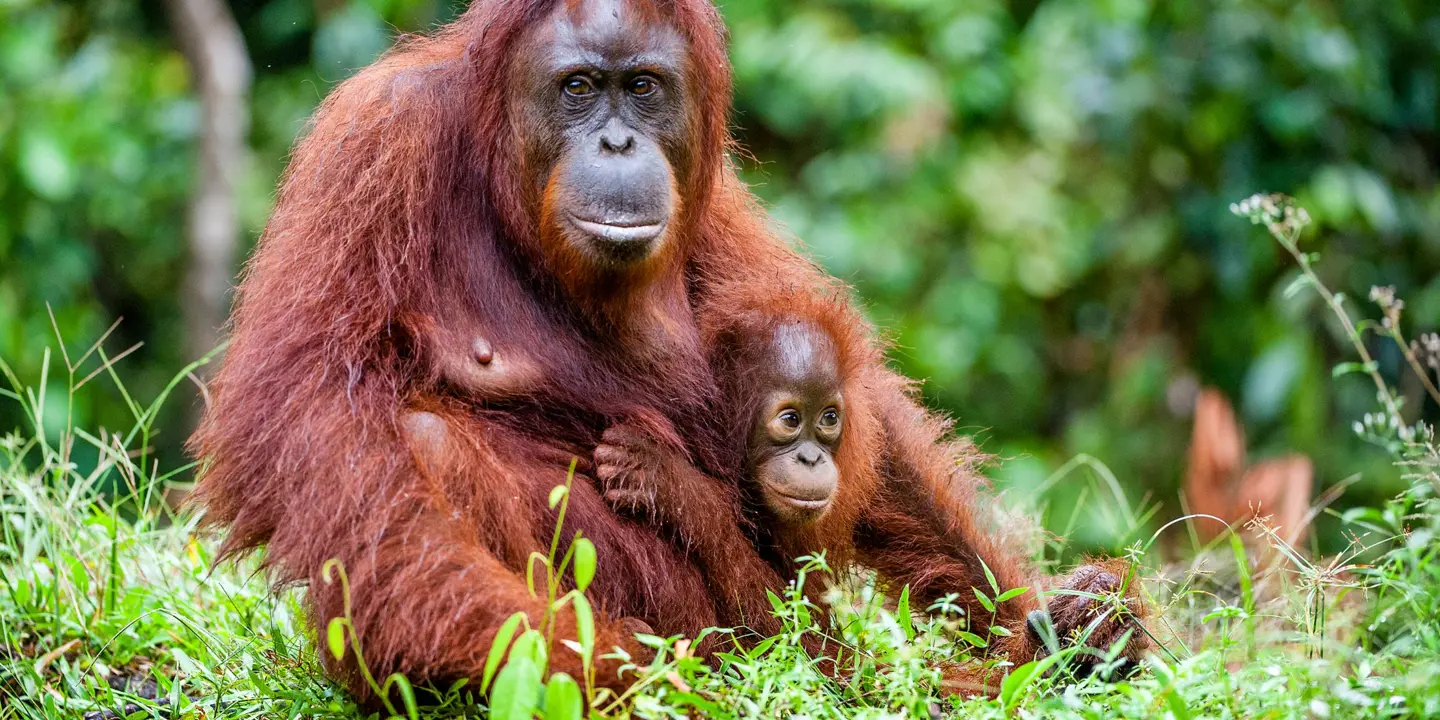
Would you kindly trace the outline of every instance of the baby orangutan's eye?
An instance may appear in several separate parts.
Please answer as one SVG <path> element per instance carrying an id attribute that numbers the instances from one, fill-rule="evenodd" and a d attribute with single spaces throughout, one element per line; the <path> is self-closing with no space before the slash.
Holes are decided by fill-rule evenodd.
<path id="1" fill-rule="evenodd" d="M 826 428 L 834 428 L 839 424 L 840 418 L 838 410 L 834 408 L 827 408 L 822 414 L 819 419 L 819 426 Z"/>
<path id="2" fill-rule="evenodd" d="M 782 425 L 788 428 L 793 429 L 800 428 L 801 420 L 799 413 L 792 409 L 783 411 L 778 417 Z"/>

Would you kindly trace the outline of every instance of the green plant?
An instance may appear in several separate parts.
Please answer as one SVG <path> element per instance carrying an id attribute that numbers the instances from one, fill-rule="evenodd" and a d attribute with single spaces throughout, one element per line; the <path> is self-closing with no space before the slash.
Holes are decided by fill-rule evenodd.
<path id="1" fill-rule="evenodd" d="M 1387 451 L 1408 482 L 1406 491 L 1379 508 L 1353 508 L 1341 516 L 1346 523 L 1376 536 L 1371 539 L 1352 538 L 1351 548 L 1322 567 L 1308 561 L 1262 523 L 1255 524 L 1300 572 L 1306 592 L 1305 623 L 1316 636 L 1324 633 L 1326 587 L 1357 588 L 1361 583 L 1345 580 L 1352 575 L 1366 579 L 1365 587 L 1378 593 L 1366 632 L 1371 642 L 1395 652 L 1410 653 L 1422 648 L 1432 653 L 1440 649 L 1440 542 L 1440 507 L 1435 500 L 1440 484 L 1440 453 L 1432 427 L 1418 419 L 1409 423 L 1404 416 L 1405 402 L 1386 381 L 1364 340 L 1367 330 L 1394 342 L 1428 397 L 1440 406 L 1440 393 L 1428 373 L 1440 364 L 1440 341 L 1427 334 L 1424 345 L 1407 343 L 1401 328 L 1405 304 L 1392 287 L 1371 287 L 1369 298 L 1381 309 L 1382 319 L 1352 320 L 1344 295 L 1330 290 L 1313 270 L 1317 254 L 1300 250 L 1301 235 L 1310 222 L 1309 214 L 1286 195 L 1255 195 L 1232 206 L 1232 211 L 1262 226 L 1293 257 L 1302 273 L 1286 292 L 1291 295 L 1307 287 L 1314 289 L 1334 315 L 1361 362 L 1336 365 L 1332 374 L 1337 378 L 1354 372 L 1366 375 L 1375 388 L 1379 410 L 1354 423 L 1354 433 Z M 1383 549 L 1375 565 L 1350 562 L 1376 547 Z"/>
<path id="2" fill-rule="evenodd" d="M 548 498 L 549 507 L 557 509 L 557 519 L 548 555 L 533 552 L 527 564 L 527 584 L 533 597 L 541 597 L 533 569 L 537 563 L 545 569 L 544 584 L 545 613 L 538 628 L 532 628 L 527 614 L 519 612 L 507 619 L 498 633 L 488 655 L 480 689 L 489 692 L 491 717 L 497 720 L 528 720 L 537 715 L 548 720 L 579 720 L 585 707 L 594 707 L 603 700 L 594 683 L 595 632 L 593 611 L 584 593 L 593 579 L 596 567 L 596 552 L 592 542 L 576 532 L 563 556 L 557 557 L 577 461 L 572 460 L 565 483 L 553 489 Z M 572 606 L 577 626 L 577 641 L 564 640 L 562 645 L 582 656 L 584 700 L 581 687 L 574 678 L 562 672 L 547 676 L 548 648 L 555 648 L 556 616 L 567 604 Z M 573 571 L 574 589 L 560 594 L 561 583 L 567 569 Z M 510 644 L 517 630 L 523 626 L 525 630 Z"/>

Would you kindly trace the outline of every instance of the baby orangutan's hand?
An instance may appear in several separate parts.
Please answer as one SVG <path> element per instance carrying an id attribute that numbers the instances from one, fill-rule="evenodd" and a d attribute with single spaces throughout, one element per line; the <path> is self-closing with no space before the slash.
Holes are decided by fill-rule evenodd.
<path id="1" fill-rule="evenodd" d="M 604 499 L 614 510 L 664 520 L 662 514 L 670 505 L 664 495 L 666 485 L 661 478 L 674 477 L 669 470 L 677 463 L 688 463 L 677 450 L 660 443 L 644 430 L 633 425 L 622 423 L 608 428 L 594 451 L 595 471 Z"/>
<path id="2" fill-rule="evenodd" d="M 1034 639 L 1043 645 L 1049 632 L 1044 626 L 1049 621 L 1061 648 L 1082 642 L 1086 648 L 1076 655 L 1075 662 L 1084 672 L 1092 671 L 1103 656 L 1116 642 L 1129 633 L 1122 656 L 1133 670 L 1151 644 L 1140 625 L 1146 609 L 1139 593 L 1139 578 L 1131 576 L 1127 584 L 1125 579 L 1129 573 L 1127 562 L 1118 559 L 1078 567 L 1063 579 L 1060 590 L 1085 594 L 1060 593 L 1049 596 L 1048 611 L 1031 612 L 1028 629 Z"/>

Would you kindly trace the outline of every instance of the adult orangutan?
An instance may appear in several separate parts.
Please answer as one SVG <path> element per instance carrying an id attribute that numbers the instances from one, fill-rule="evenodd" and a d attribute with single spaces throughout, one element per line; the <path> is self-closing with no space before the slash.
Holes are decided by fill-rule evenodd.
<path id="1" fill-rule="evenodd" d="M 596 643 L 642 651 L 625 629 L 635 617 L 662 634 L 691 633 L 717 622 L 719 604 L 694 561 L 650 526 L 612 513 L 596 489 L 588 459 L 607 427 L 625 424 L 684 451 L 695 467 L 720 478 L 736 476 L 735 457 L 710 414 L 720 398 L 696 325 L 709 290 L 720 285 L 830 294 L 833 283 L 774 236 L 725 162 L 730 81 L 720 19 L 706 0 L 480 0 L 434 36 L 411 38 L 330 93 L 294 151 L 274 212 L 239 289 L 228 354 L 212 384 L 210 405 L 191 445 L 205 465 L 197 495 L 210 522 L 229 527 L 225 557 L 263 545 L 277 583 L 306 583 L 317 624 L 342 612 L 338 587 L 320 581 L 324 562 L 339 557 L 349 572 L 355 627 L 373 673 L 404 672 L 414 683 L 478 677 L 498 626 L 513 612 L 542 613 L 522 579 L 528 555 L 546 546 L 556 520 L 545 499 L 574 456 L 583 460 L 564 529 L 593 539 L 603 566 L 588 594 L 602 609 Z M 882 460 L 872 507 L 855 509 L 855 557 L 927 598 L 979 585 L 982 557 L 1006 589 L 1033 581 L 1026 563 L 971 517 L 975 481 L 943 440 L 943 425 L 912 402 L 904 382 L 885 370 L 867 333 L 857 333 L 843 351 L 868 359 L 867 382 L 847 403 L 871 408 L 886 430 L 874 450 Z M 1038 601 L 1029 593 L 1003 606 L 998 622 L 1016 630 L 1015 654 L 1037 651 L 1021 628 Z M 577 674 L 579 658 L 557 644 L 551 667 Z M 598 682 L 621 687 L 615 663 L 600 663 Z M 345 667 L 334 668 L 362 698 L 368 692 Z"/>

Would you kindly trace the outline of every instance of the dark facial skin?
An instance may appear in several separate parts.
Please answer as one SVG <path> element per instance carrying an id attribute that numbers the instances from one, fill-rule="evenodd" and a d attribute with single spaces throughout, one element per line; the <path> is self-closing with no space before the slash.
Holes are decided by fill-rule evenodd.
<path id="1" fill-rule="evenodd" d="M 600 267 L 621 268 L 637 265 L 654 256 L 665 242 L 678 206 L 676 186 L 684 183 L 690 166 L 686 150 L 690 117 L 685 79 L 686 43 L 677 29 L 637 12 L 623 0 L 586 0 L 571 11 L 569 2 L 560 2 L 555 13 L 522 45 L 515 64 L 517 79 L 511 94 L 527 177 L 533 178 L 532 198 L 546 231 L 559 233 L 566 244 Z"/>
<path id="2" fill-rule="evenodd" d="M 841 441 L 844 407 L 834 345 L 826 333 L 809 323 L 791 322 L 777 328 L 765 369 L 758 381 L 764 389 L 749 443 L 752 475 L 765 505 L 779 520 L 793 524 L 811 523 L 823 515 L 838 488 L 839 474 L 833 457 Z"/>

